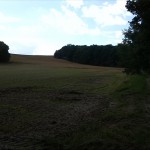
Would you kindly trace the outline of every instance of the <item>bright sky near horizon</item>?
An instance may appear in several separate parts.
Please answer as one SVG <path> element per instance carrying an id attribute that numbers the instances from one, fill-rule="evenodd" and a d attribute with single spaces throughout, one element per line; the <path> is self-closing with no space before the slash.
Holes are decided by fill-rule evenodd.
<path id="1" fill-rule="evenodd" d="M 55 51 L 59 49 L 63 46 L 68 44 L 83 45 L 90 45 L 94 44 L 101 45 L 111 44 L 115 45 L 121 42 L 123 37 L 122 32 L 123 30 L 128 28 L 128 21 L 132 20 L 132 15 L 125 9 L 126 0 L 0 0 L 0 41 L 4 41 L 10 48 L 9 52 L 17 54 L 40 55 L 53 55 Z"/>

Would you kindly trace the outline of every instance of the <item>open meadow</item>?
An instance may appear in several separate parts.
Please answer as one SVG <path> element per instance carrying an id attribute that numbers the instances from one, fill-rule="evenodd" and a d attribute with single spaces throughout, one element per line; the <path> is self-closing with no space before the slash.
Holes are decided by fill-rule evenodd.
<path id="1" fill-rule="evenodd" d="M 122 73 L 123 69 L 119 68 L 100 67 L 96 66 L 83 65 L 70 62 L 64 60 L 56 59 L 50 56 L 34 56 L 12 55 L 11 62 L 7 64 L 0 64 L 0 149 L 7 150 L 18 150 L 22 149 L 29 150 L 81 150 L 150 150 L 150 106 L 148 77 L 138 75 L 128 76 Z"/>

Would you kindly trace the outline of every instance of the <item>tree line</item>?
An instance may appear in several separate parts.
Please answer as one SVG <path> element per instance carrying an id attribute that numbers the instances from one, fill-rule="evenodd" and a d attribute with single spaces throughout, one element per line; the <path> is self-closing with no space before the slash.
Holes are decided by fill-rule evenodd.
<path id="1" fill-rule="evenodd" d="M 86 46 L 87 45 L 82 46 L 76 45 L 67 45 L 58 50 L 54 53 L 54 57 L 57 58 L 65 59 L 71 61 L 84 64 L 95 65 L 105 66 L 116 67 L 124 67 L 126 72 L 129 73 L 141 73 L 145 72 L 150 74 L 150 14 L 150 0 L 127 0 L 126 5 L 127 10 L 133 14 L 134 16 L 131 22 L 129 22 L 129 28 L 125 30 L 124 29 L 123 35 L 124 33 L 124 38 L 121 44 L 116 45 L 118 46 L 106 45 L 99 45 L 101 46 L 96 45 Z M 0 41 L 0 62 L 8 62 L 10 59 L 9 46 L 4 43 L 5 42 Z"/>
<path id="2" fill-rule="evenodd" d="M 69 61 L 76 62 L 78 63 L 91 65 L 104 66 L 115 67 L 120 65 L 118 55 L 118 46 L 108 45 L 99 45 L 101 46 L 95 45 L 88 46 L 84 45 L 85 46 L 73 45 L 69 44 L 69 45 L 64 46 L 59 50 L 58 50 L 54 53 L 54 57 L 57 58 L 61 59 L 65 59 Z"/>
<path id="3" fill-rule="evenodd" d="M 106 45 L 100 45 L 102 46 L 95 45 L 87 46 L 67 45 L 63 47 L 55 52 L 54 57 L 64 59 L 75 62 L 92 65 L 108 66 L 113 67 L 123 67 L 125 68 L 125 72 L 133 74 L 136 73 L 150 73 L 150 14 L 150 0 L 127 0 L 126 5 L 127 10 L 133 14 L 134 16 L 131 22 L 129 22 L 129 28 L 125 30 L 124 29 L 123 35 L 124 33 L 124 38 L 121 44 L 116 45 L 118 46 Z"/>

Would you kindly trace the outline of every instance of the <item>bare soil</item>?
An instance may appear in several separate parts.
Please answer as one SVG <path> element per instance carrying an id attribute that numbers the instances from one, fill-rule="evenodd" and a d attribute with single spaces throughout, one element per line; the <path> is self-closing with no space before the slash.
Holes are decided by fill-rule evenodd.
<path id="1" fill-rule="evenodd" d="M 69 90 L 53 91 L 51 90 L 39 89 L 35 87 L 27 87 L 23 88 L 18 88 L 0 89 L 0 103 L 1 101 L 0 110 L 0 123 L 1 121 L 0 128 L 0 149 L 46 149 L 42 142 L 46 137 L 53 138 L 57 137 L 66 136 L 73 131 L 77 130 L 82 125 L 92 121 L 96 122 L 100 122 L 99 114 L 107 108 L 109 104 L 109 99 L 96 95 L 88 95 L 84 93 L 80 93 L 79 91 Z"/>

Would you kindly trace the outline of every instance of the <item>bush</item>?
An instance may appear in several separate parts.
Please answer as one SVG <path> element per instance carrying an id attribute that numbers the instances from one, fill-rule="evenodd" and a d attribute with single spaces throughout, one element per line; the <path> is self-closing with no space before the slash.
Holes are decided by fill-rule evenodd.
<path id="1" fill-rule="evenodd" d="M 9 46 L 4 43 L 5 42 L 0 41 L 0 62 L 9 62 L 10 58 L 10 53 L 8 52 L 9 48 Z"/>

